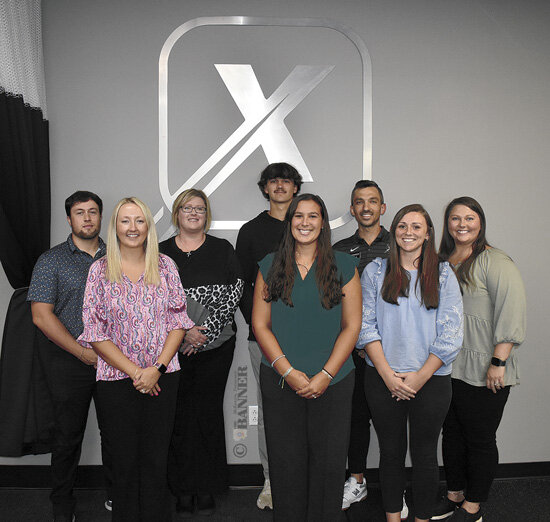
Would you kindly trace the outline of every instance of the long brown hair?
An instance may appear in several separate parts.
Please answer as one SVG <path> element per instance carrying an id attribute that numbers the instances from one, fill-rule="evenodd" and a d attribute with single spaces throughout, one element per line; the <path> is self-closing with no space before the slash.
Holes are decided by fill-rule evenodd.
<path id="1" fill-rule="evenodd" d="M 486 248 L 490 246 L 486 238 L 486 220 L 484 212 L 480 204 L 474 198 L 466 196 L 462 196 L 454 199 L 448 204 L 445 210 L 442 236 L 439 251 L 440 258 L 447 261 L 455 249 L 455 242 L 449 232 L 448 223 L 450 215 L 455 206 L 460 205 L 464 205 L 477 214 L 480 220 L 480 230 L 478 235 L 472 246 L 472 251 L 469 257 L 461 263 L 455 271 L 458 279 L 461 284 L 467 286 L 472 283 L 471 276 L 471 268 L 478 255 L 482 253 Z"/>
<path id="2" fill-rule="evenodd" d="M 428 309 L 436 309 L 439 304 L 439 259 L 435 249 L 434 232 L 432 220 L 422 205 L 418 204 L 412 204 L 404 207 L 398 211 L 392 222 L 390 230 L 390 254 L 387 260 L 386 272 L 381 291 L 382 299 L 392 304 L 398 304 L 398 297 L 409 297 L 410 275 L 400 264 L 400 249 L 396 242 L 395 237 L 397 226 L 406 214 L 413 212 L 420 213 L 426 221 L 428 229 L 428 239 L 424 241 L 418 261 L 418 276 L 414 288 L 420 283 L 421 302 Z"/>
<path id="3" fill-rule="evenodd" d="M 296 243 L 291 230 L 291 223 L 300 201 L 314 201 L 320 208 L 322 220 L 322 227 L 317 240 L 317 246 L 315 275 L 322 305 L 325 309 L 329 309 L 340 303 L 342 299 L 342 280 L 339 276 L 331 244 L 331 234 L 327 209 L 323 201 L 319 196 L 311 194 L 303 194 L 293 199 L 285 216 L 285 226 L 282 240 L 276 253 L 266 279 L 267 290 L 265 299 L 267 302 L 281 300 L 288 306 L 293 306 L 291 295 L 294 283 L 296 271 L 295 258 L 295 249 Z"/>

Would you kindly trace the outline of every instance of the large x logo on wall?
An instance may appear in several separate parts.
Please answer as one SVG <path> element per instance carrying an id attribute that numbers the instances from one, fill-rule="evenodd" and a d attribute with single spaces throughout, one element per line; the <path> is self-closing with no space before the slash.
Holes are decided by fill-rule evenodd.
<path id="1" fill-rule="evenodd" d="M 248 65 L 226 64 L 217 64 L 216 68 L 242 114 L 245 120 L 233 133 L 180 188 L 177 193 L 194 186 L 219 162 L 234 148 L 245 140 L 232 157 L 203 190 L 209 195 L 217 189 L 258 147 L 262 146 L 269 163 L 283 161 L 293 164 L 302 175 L 304 181 L 314 181 L 290 133 L 284 123 L 284 118 L 329 74 L 333 67 L 309 66 L 297 66 L 267 100 L 265 98 L 252 67 Z"/>

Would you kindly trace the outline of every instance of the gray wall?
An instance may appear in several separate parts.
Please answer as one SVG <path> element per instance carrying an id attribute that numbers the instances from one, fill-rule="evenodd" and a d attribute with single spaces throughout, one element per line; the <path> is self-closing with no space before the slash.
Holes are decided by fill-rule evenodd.
<path id="1" fill-rule="evenodd" d="M 47 98 L 50 123 L 52 190 L 52 244 L 62 241 L 68 232 L 63 209 L 64 197 L 78 188 L 92 189 L 104 196 L 107 217 L 118 198 L 131 193 L 145 198 L 154 212 L 164 205 L 158 189 L 158 56 L 165 39 L 177 26 L 195 17 L 230 15 L 327 18 L 350 27 L 366 42 L 373 68 L 373 177 L 382 185 L 389 205 L 385 225 L 402 205 L 421 201 L 432 215 L 439 235 L 443 208 L 452 197 L 474 195 L 486 209 L 489 241 L 510 254 L 524 276 L 528 297 L 528 338 L 521 348 L 522 384 L 512 392 L 499 433 L 501 463 L 547 461 L 550 448 L 546 371 L 548 367 L 547 337 L 542 327 L 549 316 L 546 301 L 550 285 L 542 260 L 550 255 L 545 210 L 549 185 L 550 149 L 546 144 L 550 129 L 548 90 L 550 83 L 550 6 L 545 1 L 351 0 L 337 2 L 314 0 L 268 2 L 195 0 L 150 2 L 146 0 L 43 0 L 43 21 Z M 268 59 L 255 49 L 258 32 L 200 33 L 177 49 L 180 75 L 170 79 L 182 94 L 171 99 L 181 127 L 170 127 L 175 152 L 170 164 L 171 174 L 193 171 L 240 122 L 240 115 L 218 77 L 186 80 L 185 67 L 199 67 L 204 56 L 213 63 L 253 63 L 267 97 L 294 66 L 307 60 L 324 65 L 328 59 L 347 72 L 335 86 L 337 97 L 320 88 L 286 122 L 317 182 L 308 188 L 326 197 L 332 217 L 345 212 L 350 184 L 361 176 L 356 127 L 360 110 L 356 89 L 357 58 L 343 39 L 334 34 L 282 32 L 278 48 L 276 34 L 265 32 L 272 51 Z M 248 219 L 266 207 L 253 183 L 266 158 L 260 148 L 244 163 L 238 175 L 212 196 L 216 219 Z M 240 459 L 232 454 L 236 391 L 233 374 L 229 380 L 226 397 L 228 451 L 230 462 L 258 462 L 253 429 L 248 432 L 249 453 Z M 97 429 L 94 422 L 87 431 L 83 460 L 85 464 L 100 463 Z M 4 273 L 0 272 L 0 314 L 3 318 L 10 292 Z M 240 367 L 248 364 L 242 327 L 236 361 Z M 46 463 L 47 456 L 18 459 L 0 459 L 0 463 Z M 354 232 L 352 223 L 334 231 L 336 240 Z M 375 446 L 369 456 L 369 467 L 378 466 Z M 236 231 L 214 232 L 234 242 Z M 249 380 L 248 401 L 253 405 L 254 387 Z M 176 190 L 183 179 L 177 179 L 170 189 Z"/>

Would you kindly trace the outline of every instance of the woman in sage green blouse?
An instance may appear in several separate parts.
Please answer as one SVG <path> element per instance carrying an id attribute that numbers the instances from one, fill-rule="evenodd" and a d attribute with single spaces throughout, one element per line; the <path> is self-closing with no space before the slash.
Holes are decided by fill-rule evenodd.
<path id="1" fill-rule="evenodd" d="M 482 521 L 480 502 L 486 502 L 498 463 L 498 452 L 496 444 L 496 434 L 511 387 L 519 384 L 518 348 L 524 340 L 526 321 L 526 301 L 523 283 L 517 267 L 505 253 L 489 245 L 485 236 L 486 222 L 483 210 L 479 203 L 470 196 L 453 199 L 446 209 L 440 255 L 454 266 L 463 294 L 464 316 L 464 336 L 463 347 L 453 366 L 452 376 L 453 396 L 449 412 L 443 427 L 443 455 L 448 491 L 432 520 L 448 519 L 455 521 Z"/>
<path id="2" fill-rule="evenodd" d="M 358 336 L 361 324 L 361 288 L 354 257 L 332 250 L 328 213 L 320 197 L 304 193 L 293 200 L 285 216 L 285 230 L 278 251 L 260 261 L 254 296 L 252 328 L 264 355 L 260 371 L 260 379 L 275 521 L 335 521 L 341 517 L 342 479 L 345 469 L 350 427 L 352 394 L 354 386 L 353 363 L 350 356 Z"/>

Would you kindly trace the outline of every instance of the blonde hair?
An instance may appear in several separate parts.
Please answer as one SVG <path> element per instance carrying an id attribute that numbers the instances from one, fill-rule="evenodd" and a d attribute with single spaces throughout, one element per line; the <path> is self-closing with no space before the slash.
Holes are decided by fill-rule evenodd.
<path id="1" fill-rule="evenodd" d="M 107 239 L 107 265 L 106 276 L 109 281 L 114 282 L 122 282 L 122 262 L 118 237 L 116 231 L 117 218 L 121 207 L 126 204 L 133 204 L 139 207 L 143 213 L 148 229 L 147 237 L 144 243 L 145 259 L 145 271 L 144 280 L 145 284 L 158 286 L 160 283 L 159 266 L 159 257 L 158 242 L 155 224 L 151 211 L 146 204 L 136 197 L 127 197 L 120 200 L 115 207 L 109 223 Z"/>
<path id="2" fill-rule="evenodd" d="M 210 227 L 212 219 L 210 204 L 209 200 L 205 193 L 201 190 L 192 188 L 184 191 L 179 194 L 173 204 L 172 211 L 172 224 L 179 229 L 178 214 L 180 207 L 184 206 L 189 200 L 195 197 L 201 198 L 204 202 L 206 209 L 206 216 L 204 232 L 208 231 Z"/>

